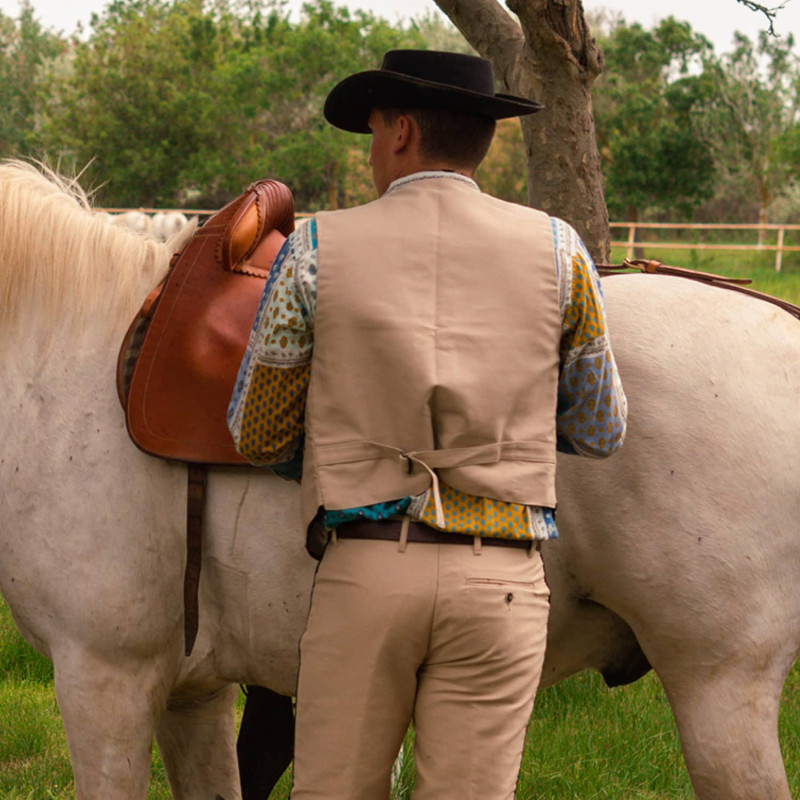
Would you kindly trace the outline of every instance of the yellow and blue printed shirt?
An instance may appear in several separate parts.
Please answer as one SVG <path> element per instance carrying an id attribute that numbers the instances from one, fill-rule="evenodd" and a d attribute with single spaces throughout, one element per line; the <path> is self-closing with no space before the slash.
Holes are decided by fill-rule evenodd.
<path id="1" fill-rule="evenodd" d="M 272 266 L 229 408 L 228 423 L 238 451 L 254 464 L 272 467 L 285 478 L 301 477 L 305 405 L 312 358 L 318 259 L 316 225 L 313 218 L 290 235 Z M 608 339 L 599 276 L 590 255 L 571 225 L 551 217 L 562 318 L 561 359 L 557 415 L 558 449 L 563 452 L 598 458 L 610 456 L 621 446 L 625 434 L 627 406 Z M 386 503 L 340 511 L 325 511 L 325 525 L 330 528 L 358 518 L 383 519 L 404 513 L 431 526 L 469 535 L 540 540 L 558 537 L 552 509 L 526 506 L 466 494 L 439 482 L 445 526 L 437 526 L 435 506 L 431 491 Z M 399 179 L 389 187 L 388 192 L 410 179 L 455 179 L 475 182 L 452 173 L 430 172 Z"/>

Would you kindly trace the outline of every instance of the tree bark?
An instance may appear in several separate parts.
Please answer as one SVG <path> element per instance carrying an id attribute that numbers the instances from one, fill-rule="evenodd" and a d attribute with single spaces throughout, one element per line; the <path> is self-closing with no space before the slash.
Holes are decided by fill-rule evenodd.
<path id="1" fill-rule="evenodd" d="M 518 19 L 513 17 L 495 0 L 436 0 L 437 4 L 477 52 L 492 61 L 496 75 L 506 92 L 545 103 L 546 109 L 522 120 L 528 167 L 528 203 L 575 226 L 595 260 L 607 261 L 609 253 L 608 216 L 591 104 L 591 86 L 603 69 L 603 57 L 586 24 L 580 0 L 508 0 L 508 6 Z"/>

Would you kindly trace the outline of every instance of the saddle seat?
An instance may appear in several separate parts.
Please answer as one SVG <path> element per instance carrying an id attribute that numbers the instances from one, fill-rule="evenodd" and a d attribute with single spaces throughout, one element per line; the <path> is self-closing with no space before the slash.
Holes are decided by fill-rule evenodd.
<path id="1" fill-rule="evenodd" d="M 131 439 L 142 450 L 155 456 L 191 463 L 241 465 L 248 463 L 237 453 L 227 427 L 227 408 L 272 263 L 294 224 L 294 205 L 290 189 L 275 180 L 260 180 L 250 186 L 247 191 L 213 215 L 173 259 L 167 277 L 149 296 L 124 338 L 118 361 L 117 385 Z"/>

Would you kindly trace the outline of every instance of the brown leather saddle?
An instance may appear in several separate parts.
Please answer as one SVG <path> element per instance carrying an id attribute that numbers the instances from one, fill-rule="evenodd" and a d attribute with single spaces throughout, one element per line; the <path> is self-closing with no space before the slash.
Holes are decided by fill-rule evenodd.
<path id="1" fill-rule="evenodd" d="M 117 375 L 118 391 L 125 410 L 129 434 L 136 445 L 149 454 L 191 463 L 246 464 L 245 460 L 237 454 L 226 424 L 226 411 L 273 259 L 294 226 L 293 198 L 286 185 L 264 179 L 251 185 L 246 192 L 212 216 L 194 235 L 184 249 L 175 256 L 165 281 L 150 295 L 131 326 L 120 350 Z"/>
<path id="2" fill-rule="evenodd" d="M 294 226 L 294 203 L 288 187 L 274 180 L 260 180 L 210 218 L 172 260 L 168 275 L 147 299 L 122 342 L 117 365 L 117 388 L 126 416 L 127 431 L 135 444 L 148 454 L 189 464 L 187 519 L 187 559 L 184 588 L 186 653 L 190 655 L 198 628 L 197 593 L 201 560 L 200 550 L 206 468 L 209 464 L 244 465 L 248 464 L 236 451 L 227 426 L 227 409 L 272 262 Z"/>

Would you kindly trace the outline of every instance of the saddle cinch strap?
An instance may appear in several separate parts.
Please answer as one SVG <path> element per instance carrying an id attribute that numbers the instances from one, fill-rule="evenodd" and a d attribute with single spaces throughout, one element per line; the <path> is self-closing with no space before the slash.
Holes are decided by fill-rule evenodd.
<path id="1" fill-rule="evenodd" d="M 238 455 L 227 427 L 227 408 L 273 260 L 294 226 L 294 206 L 289 188 L 275 181 L 263 180 L 252 184 L 247 191 L 212 216 L 194 235 L 183 250 L 173 257 L 167 278 L 148 297 L 125 337 L 118 360 L 117 383 L 130 437 L 139 448 L 151 455 L 188 463 L 187 512 L 187 559 L 184 579 L 185 653 L 190 655 L 198 630 L 198 598 L 206 466 L 210 464 L 246 465 L 247 461 Z"/>

